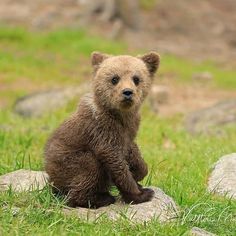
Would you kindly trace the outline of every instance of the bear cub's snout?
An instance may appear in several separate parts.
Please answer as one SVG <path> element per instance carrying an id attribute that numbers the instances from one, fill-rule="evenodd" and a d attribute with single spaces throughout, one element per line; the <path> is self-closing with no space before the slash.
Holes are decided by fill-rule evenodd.
<path id="1" fill-rule="evenodd" d="M 127 88 L 123 90 L 122 93 L 125 100 L 132 100 L 133 92 L 133 90 L 128 88 Z"/>

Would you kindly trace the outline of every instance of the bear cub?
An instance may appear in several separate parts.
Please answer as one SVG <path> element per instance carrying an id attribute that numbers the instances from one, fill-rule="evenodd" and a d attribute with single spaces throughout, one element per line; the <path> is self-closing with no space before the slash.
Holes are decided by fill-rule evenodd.
<path id="1" fill-rule="evenodd" d="M 92 82 L 93 88 L 93 92 L 84 96 L 81 100 L 77 111 L 56 130 L 49 139 L 45 147 L 45 169 L 49 176 L 49 180 L 55 192 L 65 195 L 69 206 L 74 207 L 98 208 L 104 206 L 114 203 L 116 199 L 108 192 L 113 184 L 117 187 L 123 199 L 126 203 L 137 204 L 151 200 L 154 194 L 153 190 L 147 188 L 143 188 L 138 182 L 142 180 L 148 173 L 147 165 L 143 159 L 135 140 L 140 121 L 139 109 L 150 89 L 154 75 L 158 68 L 160 59 L 157 53 L 151 52 L 142 56 L 135 57 L 126 55 L 114 56 L 94 52 L 92 55 L 92 64 L 94 72 L 94 77 Z"/>

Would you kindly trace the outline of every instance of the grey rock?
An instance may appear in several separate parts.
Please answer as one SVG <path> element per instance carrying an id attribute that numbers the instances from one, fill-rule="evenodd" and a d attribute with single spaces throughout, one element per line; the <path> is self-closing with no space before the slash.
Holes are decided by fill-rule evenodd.
<path id="1" fill-rule="evenodd" d="M 236 124 L 236 100 L 231 100 L 227 101 L 221 102 L 211 107 L 199 110 L 189 114 L 186 118 L 186 129 L 192 134 L 198 134 L 203 133 L 208 134 L 212 133 L 216 134 L 222 132 L 222 127 L 227 125 L 230 124 Z"/>
<path id="2" fill-rule="evenodd" d="M 20 212 L 20 208 L 16 207 L 12 208 L 12 212 L 11 210 L 13 216 L 17 216 Z"/>
<path id="3" fill-rule="evenodd" d="M 12 216 L 16 216 L 20 213 L 20 209 L 21 208 L 12 206 L 6 205 L 4 205 L 2 208 L 3 211 L 8 211 L 9 209 L 12 215 Z"/>
<path id="4" fill-rule="evenodd" d="M 224 196 L 231 198 L 236 199 L 236 153 L 233 153 L 222 157 L 214 166 L 213 170 L 209 178 L 208 183 L 208 190 L 211 192 Z"/>
<path id="5" fill-rule="evenodd" d="M 74 209 L 70 208 L 66 208 L 63 210 L 66 215 L 74 215 L 79 217 L 79 218 L 92 221 L 98 219 L 100 216 L 105 215 L 112 220 L 116 220 L 123 217 L 131 220 L 131 221 L 140 223 L 148 221 L 156 217 L 160 222 L 167 222 L 176 219 L 178 216 L 178 208 L 176 204 L 171 197 L 167 195 L 160 189 L 156 187 L 150 187 L 155 191 L 155 195 L 153 199 L 149 202 L 147 202 L 135 205 L 130 205 L 124 204 L 120 199 L 114 204 L 110 205 L 106 207 L 102 207 L 98 209 L 94 209 L 78 208 Z"/>
<path id="6" fill-rule="evenodd" d="M 40 190 L 44 188 L 46 186 L 48 177 L 46 173 L 42 171 L 34 171 L 21 169 L 4 175 L 0 176 L 0 191 L 5 191 L 9 189 L 10 188 L 14 191 L 18 192 L 27 191 Z"/>
<path id="7" fill-rule="evenodd" d="M 14 111 L 18 114 L 25 117 L 39 117 L 48 112 L 53 111 L 65 105 L 71 100 L 78 96 L 82 95 L 89 90 L 89 85 L 87 84 L 83 84 L 83 85 L 76 87 L 70 87 L 63 89 L 57 89 L 40 92 L 31 94 L 18 99 L 15 104 L 14 107 Z"/>
<path id="8" fill-rule="evenodd" d="M 189 235 L 194 236 L 216 236 L 216 235 L 205 230 L 197 227 L 193 227 L 190 231 Z"/>
<path id="9" fill-rule="evenodd" d="M 75 215 L 82 219 L 92 221 L 98 219 L 100 216 L 105 215 L 112 220 L 116 220 L 122 217 L 127 218 L 134 222 L 139 222 L 139 223 L 148 221 L 154 218 L 158 219 L 161 222 L 168 222 L 173 220 L 177 218 L 179 210 L 178 207 L 172 198 L 167 195 L 160 189 L 156 187 L 150 187 L 155 191 L 155 195 L 151 201 L 135 205 L 128 205 L 121 201 L 121 199 L 118 199 L 115 204 L 110 205 L 106 207 L 102 207 L 98 209 L 74 208 L 70 208 L 68 207 L 63 209 L 64 214 L 69 215 Z M 43 171 L 34 171 L 21 169 L 4 175 L 0 176 L 0 191 L 5 191 L 10 188 L 14 191 L 18 192 L 27 191 L 39 190 L 44 188 L 47 184 L 48 180 L 48 175 Z"/>

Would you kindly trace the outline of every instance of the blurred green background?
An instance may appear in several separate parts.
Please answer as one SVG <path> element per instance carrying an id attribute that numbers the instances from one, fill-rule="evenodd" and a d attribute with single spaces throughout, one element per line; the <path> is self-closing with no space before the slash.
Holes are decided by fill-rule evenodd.
<path id="1" fill-rule="evenodd" d="M 75 110 L 80 97 L 83 93 L 76 94 L 54 110 L 48 110 L 37 116 L 24 115 L 17 113 L 16 100 L 28 95 L 32 96 L 57 89 L 78 88 L 92 80 L 92 69 L 90 65 L 90 54 L 95 50 L 115 55 L 124 54 L 139 55 L 151 50 L 157 51 L 161 56 L 161 65 L 154 82 L 155 88 L 162 89 L 160 94 L 153 91 L 142 108 L 142 121 L 137 141 L 149 166 L 150 172 L 142 184 L 158 186 L 174 199 L 181 209 L 180 218 L 175 222 L 163 225 L 155 221 L 145 224 L 132 224 L 125 218 L 114 223 L 104 217 L 93 223 L 82 221 L 74 217 L 67 217 L 62 214 L 63 201 L 54 197 L 49 188 L 31 193 L 15 193 L 11 191 L 0 193 L 0 235 L 89 235 L 93 234 L 104 235 L 185 235 L 194 225 L 220 235 L 235 235 L 236 224 L 235 220 L 236 204 L 235 200 L 209 194 L 206 189 L 208 179 L 213 163 L 226 154 L 235 152 L 236 130 L 236 116 L 234 112 L 233 122 L 224 122 L 228 110 L 221 111 L 223 121 L 212 125 L 217 131 L 204 132 L 200 129 L 193 135 L 186 127 L 188 116 L 194 112 L 200 112 L 220 102 L 235 100 L 236 94 L 236 31 L 234 22 L 236 22 L 236 1 L 204 0 L 200 1 L 186 0 L 173 1 L 167 0 L 112 1 L 72 0 L 65 1 L 59 0 L 12 1 L 2 0 L 0 4 L 0 175 L 23 168 L 37 170 L 43 170 L 43 149 L 48 136 L 59 124 Z M 20 210 L 15 216 L 12 212 L 15 208 Z M 37 104 L 32 106 L 37 110 Z"/>

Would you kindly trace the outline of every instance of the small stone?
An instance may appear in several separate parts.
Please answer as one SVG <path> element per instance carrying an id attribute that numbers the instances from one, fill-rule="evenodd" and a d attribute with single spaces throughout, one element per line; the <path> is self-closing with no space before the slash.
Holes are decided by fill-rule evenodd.
<path id="1" fill-rule="evenodd" d="M 12 214 L 13 216 L 17 216 L 19 214 L 20 210 L 21 209 L 17 207 L 13 207 L 15 208 L 12 208 Z"/>
<path id="2" fill-rule="evenodd" d="M 70 208 L 66 208 L 63 210 L 66 215 L 75 215 L 82 219 L 87 220 L 95 220 L 102 215 L 106 215 L 109 219 L 114 220 L 124 217 L 129 219 L 134 222 L 141 223 L 146 222 L 156 217 L 160 222 L 167 222 L 176 219 L 178 216 L 178 208 L 176 204 L 171 197 L 167 195 L 160 189 L 156 187 L 150 187 L 155 191 L 155 195 L 151 201 L 135 205 L 127 205 L 120 201 L 118 201 L 114 204 L 96 209 L 76 208 L 74 209 Z"/>
<path id="3" fill-rule="evenodd" d="M 197 227 L 193 227 L 190 231 L 190 235 L 193 236 L 216 236 L 216 235 L 205 230 Z"/>
<path id="4" fill-rule="evenodd" d="M 10 208 L 10 211 L 12 215 L 13 216 L 17 216 L 20 212 L 20 208 L 18 207 L 11 207 L 7 205 L 4 205 L 2 208 L 3 211 L 8 211 Z"/>
<path id="5" fill-rule="evenodd" d="M 209 178 L 208 183 L 208 190 L 219 195 L 224 196 L 231 198 L 236 199 L 236 153 L 233 153 L 228 155 L 221 157 L 219 161 L 215 164 L 212 172 Z"/>
<path id="6" fill-rule="evenodd" d="M 5 191 L 9 189 L 11 189 L 14 191 L 19 192 L 28 191 L 39 190 L 43 189 L 46 186 L 47 182 L 48 176 L 45 172 L 41 171 L 34 171 L 21 169 L 16 171 L 0 176 L 0 191 Z"/>

